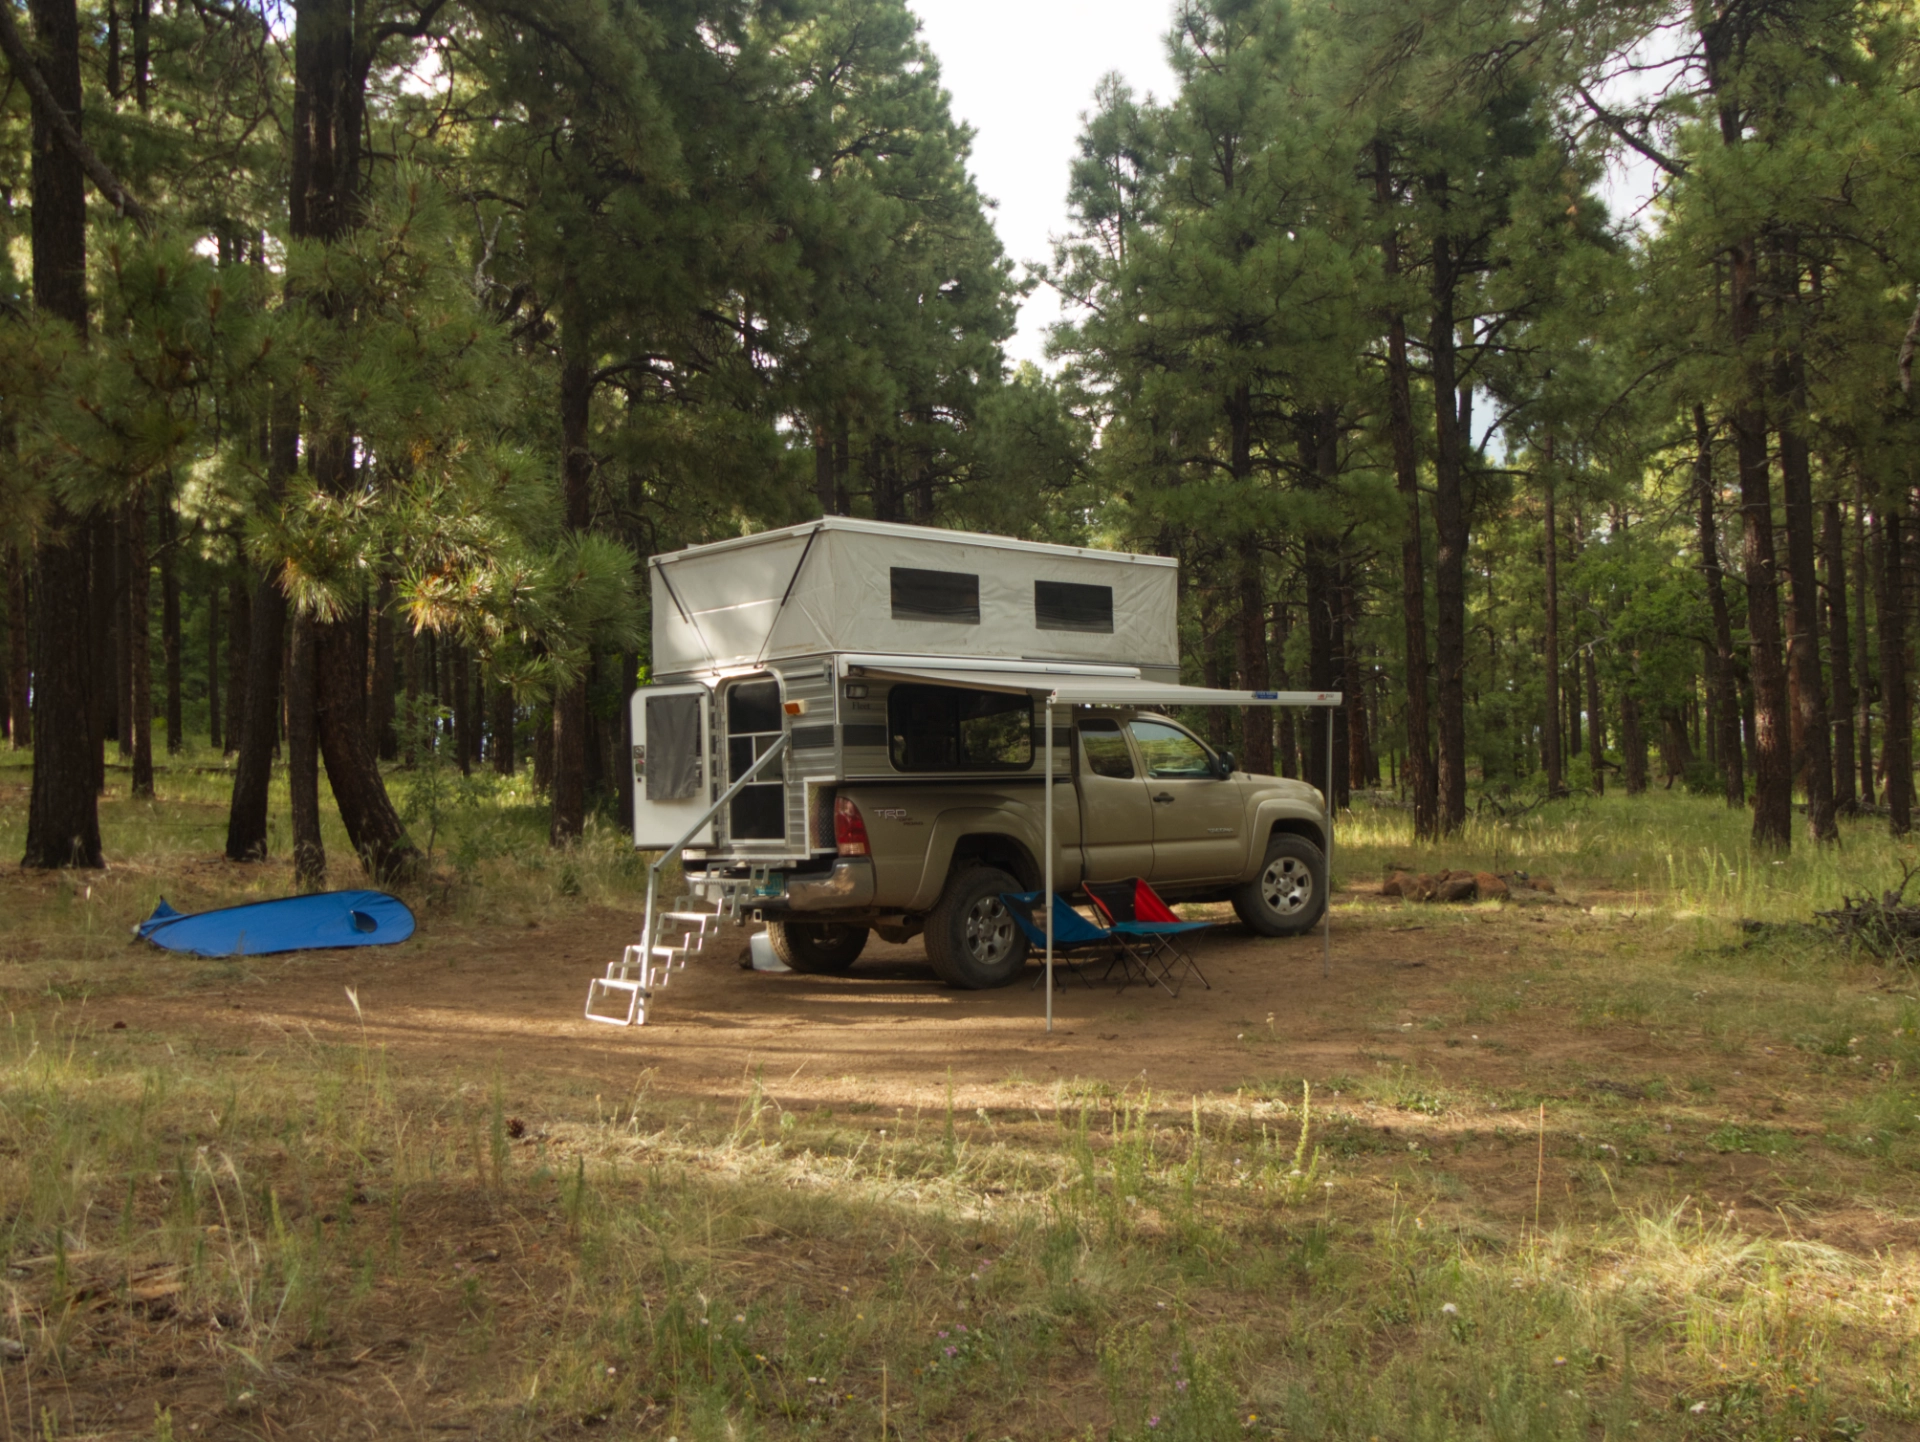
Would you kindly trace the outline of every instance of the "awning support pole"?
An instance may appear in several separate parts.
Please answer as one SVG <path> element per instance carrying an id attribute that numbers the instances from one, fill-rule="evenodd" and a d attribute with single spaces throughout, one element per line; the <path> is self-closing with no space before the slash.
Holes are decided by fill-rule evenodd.
<path id="1" fill-rule="evenodd" d="M 1054 705 L 1052 697 L 1048 695 L 1045 699 L 1044 747 L 1045 767 L 1043 832 L 1044 836 L 1043 889 L 1042 903 L 1045 913 L 1046 955 L 1046 1028 L 1049 1034 L 1053 1030 L 1054 944 L 1053 895 L 1054 891 L 1054 809 L 1053 805 L 1055 760 L 1053 736 Z"/>
<path id="2" fill-rule="evenodd" d="M 1327 894 L 1323 909 L 1323 980 L 1330 976 L 1332 888 L 1332 871 L 1334 851 L 1334 772 L 1335 708 L 1327 707 L 1327 759 L 1324 801 L 1326 816 L 1326 849 L 1325 853 Z"/>

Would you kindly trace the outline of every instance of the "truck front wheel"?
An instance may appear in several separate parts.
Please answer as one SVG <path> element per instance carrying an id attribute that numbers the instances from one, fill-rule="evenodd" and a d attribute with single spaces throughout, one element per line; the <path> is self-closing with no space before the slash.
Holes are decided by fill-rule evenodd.
<path id="1" fill-rule="evenodd" d="M 1308 932 L 1319 922 L 1327 903 L 1327 867 L 1322 851 L 1301 837 L 1285 834 L 1272 837 L 1257 876 L 1232 890 L 1231 901 L 1240 919 L 1255 932 L 1268 937 L 1294 936 Z"/>
<path id="2" fill-rule="evenodd" d="M 985 989 L 1009 984 L 1019 976 L 1027 959 L 1028 941 L 999 897 L 1022 890 L 1015 878 L 993 867 L 973 866 L 954 872 L 925 922 L 924 933 L 927 954 L 935 970 L 948 984 L 965 989 Z"/>
<path id="3" fill-rule="evenodd" d="M 768 923 L 769 938 L 775 955 L 793 971 L 812 974 L 842 974 L 850 970 L 868 942 L 869 930 L 862 926 L 824 922 L 794 922 L 772 921 Z"/>

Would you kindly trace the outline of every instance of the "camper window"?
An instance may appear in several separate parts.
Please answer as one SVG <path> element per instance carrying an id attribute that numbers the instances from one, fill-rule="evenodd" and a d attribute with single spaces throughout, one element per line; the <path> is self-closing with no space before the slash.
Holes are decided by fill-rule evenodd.
<path id="1" fill-rule="evenodd" d="M 1110 634 L 1114 631 L 1113 590 L 1109 586 L 1038 580 L 1034 584 L 1036 629 Z"/>
<path id="2" fill-rule="evenodd" d="M 932 771 L 1013 769 L 1030 767 L 1033 758 L 1032 703 L 1027 696 L 933 686 L 903 685 L 892 688 L 888 703 L 891 760 L 900 771 Z"/>
<path id="3" fill-rule="evenodd" d="M 892 566 L 890 573 L 892 619 L 969 624 L 980 624 L 979 582 L 978 575 Z"/>

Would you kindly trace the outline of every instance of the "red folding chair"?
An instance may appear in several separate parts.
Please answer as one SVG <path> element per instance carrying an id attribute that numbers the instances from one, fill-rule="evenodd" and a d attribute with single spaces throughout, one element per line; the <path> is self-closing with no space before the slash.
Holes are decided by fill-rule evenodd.
<path id="1" fill-rule="evenodd" d="M 1138 964 L 1145 979 L 1158 984 L 1176 997 L 1187 973 L 1191 973 L 1209 990 L 1210 982 L 1177 938 L 1187 933 L 1205 929 L 1207 923 L 1182 921 L 1141 877 L 1119 881 L 1083 883 L 1085 891 L 1118 940 Z"/>

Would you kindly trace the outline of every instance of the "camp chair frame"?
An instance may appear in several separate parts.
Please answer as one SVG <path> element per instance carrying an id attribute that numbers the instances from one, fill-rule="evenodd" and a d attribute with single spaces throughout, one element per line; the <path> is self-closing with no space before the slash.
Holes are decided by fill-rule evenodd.
<path id="1" fill-rule="evenodd" d="M 1128 952 L 1145 977 L 1177 997 L 1188 973 L 1198 978 L 1206 989 L 1211 989 L 1210 981 L 1176 937 L 1206 929 L 1207 923 L 1185 921 L 1170 909 L 1144 878 L 1135 877 L 1117 881 L 1087 881 L 1082 884 L 1097 913 L 1104 918 L 1123 949 Z"/>
<path id="2" fill-rule="evenodd" d="M 1057 967 L 1062 963 L 1058 953 L 1092 952 L 1097 948 L 1105 948 L 1107 965 L 1100 979 L 1110 976 L 1115 968 L 1124 964 L 1124 948 L 1111 931 L 1101 927 L 1074 911 L 1065 898 L 1055 894 L 1052 903 L 1053 936 Z M 1040 891 L 1001 894 L 1001 901 L 1032 947 L 1043 950 L 1048 940 L 1044 922 L 1036 920 L 1033 913 L 1043 895 Z M 1069 956 L 1063 964 L 1086 985 L 1092 987 L 1081 960 Z M 1044 973 L 1032 983 L 1036 986 L 1045 979 Z"/>

